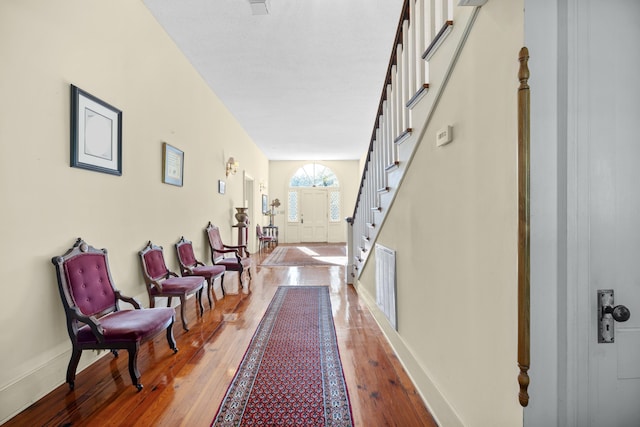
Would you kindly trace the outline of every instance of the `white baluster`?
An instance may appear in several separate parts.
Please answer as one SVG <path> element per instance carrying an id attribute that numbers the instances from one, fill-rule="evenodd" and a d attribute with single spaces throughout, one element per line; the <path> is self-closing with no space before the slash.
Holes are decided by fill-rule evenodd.
<path id="1" fill-rule="evenodd" d="M 416 76 L 417 72 L 416 56 L 416 28 L 418 23 L 415 17 L 417 1 L 415 0 L 409 0 L 410 5 L 410 9 L 408 26 L 408 30 L 406 34 L 407 69 L 407 81 L 408 95 L 407 102 L 412 95 L 416 93 L 419 83 Z"/>
<path id="2" fill-rule="evenodd" d="M 405 20 L 403 24 L 403 45 L 404 47 L 402 52 L 401 69 L 402 71 L 400 76 L 401 84 L 401 95 L 399 104 L 401 109 L 401 132 L 405 132 L 410 127 L 409 112 L 406 106 L 408 101 L 413 93 L 411 89 L 412 80 L 410 74 L 411 67 L 410 58 L 413 51 L 410 46 L 410 34 L 409 21 Z"/>

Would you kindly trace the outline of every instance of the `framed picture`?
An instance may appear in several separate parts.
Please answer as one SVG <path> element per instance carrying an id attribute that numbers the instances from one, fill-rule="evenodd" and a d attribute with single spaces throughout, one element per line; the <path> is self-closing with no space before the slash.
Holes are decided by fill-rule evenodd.
<path id="1" fill-rule="evenodd" d="M 226 186 L 226 185 L 225 181 L 221 180 L 218 180 L 218 193 L 221 194 L 225 194 Z"/>
<path id="2" fill-rule="evenodd" d="M 172 146 L 165 142 L 163 145 L 162 155 L 163 171 L 163 182 L 169 184 L 177 186 L 183 186 L 184 152 Z"/>
<path id="3" fill-rule="evenodd" d="M 266 194 L 262 194 L 262 213 L 264 214 L 268 214 L 269 209 L 268 204 L 268 197 Z"/>
<path id="4" fill-rule="evenodd" d="M 116 175 L 122 175 L 122 112 L 118 109 L 71 84 L 71 127 L 70 166 Z"/>

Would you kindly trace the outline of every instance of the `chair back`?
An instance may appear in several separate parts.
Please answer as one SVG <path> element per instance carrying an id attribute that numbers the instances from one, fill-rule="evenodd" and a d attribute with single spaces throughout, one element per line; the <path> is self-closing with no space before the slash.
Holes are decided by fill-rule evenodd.
<path id="1" fill-rule="evenodd" d="M 213 225 L 210 221 L 207 227 L 206 231 L 212 254 L 212 260 L 217 260 L 223 257 L 224 253 L 216 251 L 216 249 L 225 249 L 220 236 L 219 228 Z"/>
<path id="2" fill-rule="evenodd" d="M 109 270 L 106 249 L 97 249 L 78 238 L 73 247 L 63 255 L 52 258 L 52 262 L 56 269 L 59 291 L 66 312 L 78 310 L 85 316 L 100 317 L 108 313 L 118 310 L 115 288 Z"/>
<path id="3" fill-rule="evenodd" d="M 156 282 L 167 278 L 170 272 L 166 265 L 163 254 L 163 247 L 152 244 L 150 240 L 143 250 L 139 252 L 142 263 L 143 273 L 146 281 L 148 285 L 151 282 Z"/>
<path id="4" fill-rule="evenodd" d="M 260 225 L 256 225 L 256 234 L 258 238 L 262 238 L 263 237 L 263 233 Z"/>
<path id="5" fill-rule="evenodd" d="M 178 259 L 182 273 L 188 272 L 190 268 L 192 268 L 198 265 L 198 261 L 195 256 L 192 243 L 190 240 L 186 240 L 183 235 L 176 245 L 175 244 Z"/>

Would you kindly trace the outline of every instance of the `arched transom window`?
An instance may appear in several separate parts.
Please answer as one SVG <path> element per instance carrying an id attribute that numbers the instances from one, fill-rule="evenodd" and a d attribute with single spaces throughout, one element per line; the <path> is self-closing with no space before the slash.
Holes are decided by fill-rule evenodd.
<path id="1" fill-rule="evenodd" d="M 297 170 L 290 180 L 290 187 L 338 187 L 339 183 L 338 179 L 334 172 L 329 168 L 315 163 L 307 164 Z"/>

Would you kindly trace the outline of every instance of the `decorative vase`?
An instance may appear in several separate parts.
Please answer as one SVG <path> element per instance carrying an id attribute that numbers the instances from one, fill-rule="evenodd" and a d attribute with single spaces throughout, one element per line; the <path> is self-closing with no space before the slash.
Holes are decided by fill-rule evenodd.
<path id="1" fill-rule="evenodd" d="M 238 222 L 235 226 L 238 227 L 246 227 L 249 219 L 248 213 L 247 212 L 248 208 L 246 207 L 236 207 L 237 213 L 236 211 L 235 217 Z"/>

